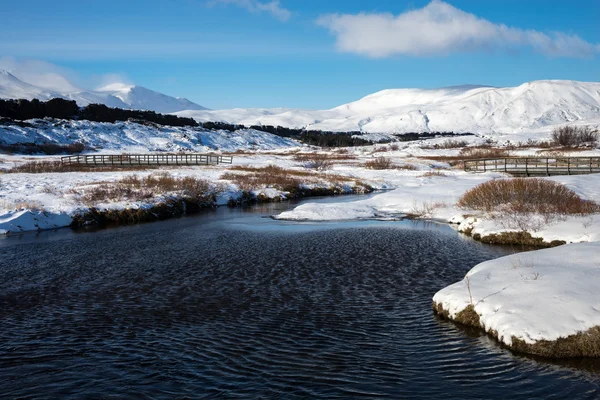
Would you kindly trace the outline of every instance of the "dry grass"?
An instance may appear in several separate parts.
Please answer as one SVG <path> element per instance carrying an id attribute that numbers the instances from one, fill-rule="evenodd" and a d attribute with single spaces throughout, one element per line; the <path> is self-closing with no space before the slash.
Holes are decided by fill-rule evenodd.
<path id="1" fill-rule="evenodd" d="M 365 168 L 377 170 L 382 170 L 391 169 L 395 168 L 393 163 L 389 158 L 383 157 L 378 157 L 367 161 L 363 164 Z"/>
<path id="2" fill-rule="evenodd" d="M 315 153 L 308 155 L 297 155 L 293 158 L 298 161 L 303 161 L 306 168 L 314 169 L 322 171 L 332 169 L 334 162 L 334 158 L 332 155 Z M 346 160 L 347 155 L 339 155 L 336 157 L 341 157 Z"/>
<path id="3" fill-rule="evenodd" d="M 425 174 L 420 175 L 420 177 L 448 177 L 448 175 L 440 171 L 436 171 L 430 171 L 423 173 Z"/>
<path id="4" fill-rule="evenodd" d="M 484 147 L 479 146 L 475 147 L 469 147 L 465 148 L 460 151 L 459 156 L 463 159 L 469 159 L 492 158 L 498 158 L 507 157 L 511 154 L 505 149 L 490 147 Z"/>
<path id="5" fill-rule="evenodd" d="M 293 160 L 303 162 L 312 162 L 316 159 L 317 160 L 326 159 L 332 161 L 338 161 L 355 160 L 358 158 L 353 153 L 348 153 L 346 149 L 341 149 L 335 151 L 331 153 L 297 153 L 293 155 Z M 346 152 L 343 151 L 346 150 Z"/>
<path id="6" fill-rule="evenodd" d="M 291 192 L 296 191 L 301 184 L 313 181 L 313 176 L 314 175 L 286 169 L 273 165 L 261 168 L 241 167 L 231 168 L 233 170 L 250 172 L 243 174 L 229 172 L 222 174 L 221 179 L 226 180 L 230 180 L 240 187 L 244 191 L 251 191 L 266 187 L 272 187 L 282 191 Z M 301 176 L 305 179 L 300 179 Z"/>
<path id="7" fill-rule="evenodd" d="M 446 204 L 442 202 L 429 202 L 427 201 L 419 203 L 415 201 L 411 209 L 407 215 L 412 218 L 431 218 L 434 214 L 437 209 L 441 208 L 446 206 Z"/>
<path id="8" fill-rule="evenodd" d="M 582 216 L 600 212 L 600 206 L 594 202 L 580 198 L 577 194 L 561 184 L 549 180 L 529 178 L 516 178 L 512 179 L 499 179 L 486 182 L 466 192 L 458 201 L 459 207 L 484 211 L 490 213 L 490 217 L 498 220 L 499 224 L 508 229 L 517 229 L 521 231 L 537 231 L 545 225 L 555 220 L 564 220 L 568 215 Z"/>
<path id="9" fill-rule="evenodd" d="M 56 160 L 44 160 L 40 161 L 29 161 L 14 167 L 5 171 L 8 173 L 54 173 L 77 172 L 99 172 L 122 171 L 139 171 L 158 168 L 158 166 L 138 165 L 140 166 L 92 166 L 72 164 L 64 164 Z"/>
<path id="10" fill-rule="evenodd" d="M 524 341 L 513 336 L 511 339 L 512 343 L 509 348 L 517 352 L 557 359 L 563 358 L 586 357 L 592 357 L 596 358 L 600 357 L 600 326 L 595 326 L 586 331 L 571 335 L 565 338 L 560 338 L 555 341 L 540 340 L 530 345 Z M 433 311 L 440 317 L 444 319 L 449 319 L 461 324 L 478 328 L 482 328 L 481 324 L 480 317 L 475 310 L 473 305 L 469 305 L 453 318 L 450 318 L 448 311 L 444 309 L 441 304 L 433 303 Z M 487 333 L 496 339 L 500 336 L 493 330 L 488 330 Z"/>
<path id="11" fill-rule="evenodd" d="M 424 144 L 419 147 L 422 149 L 448 149 L 465 148 L 469 143 L 465 140 L 451 139 L 449 139 L 443 142 L 431 145 L 429 144 Z"/>
<path id="12" fill-rule="evenodd" d="M 371 190 L 368 186 L 359 180 L 335 174 L 311 172 L 298 170 L 286 169 L 273 165 L 261 168 L 238 166 L 229 169 L 233 172 L 224 173 L 220 178 L 224 180 L 229 180 L 236 184 L 244 191 L 253 191 L 262 189 L 266 187 L 271 187 L 286 192 L 295 193 L 299 191 L 302 185 L 309 184 L 320 184 L 326 186 L 337 188 L 336 191 L 346 183 L 352 182 L 355 188 L 363 188 L 367 191 Z"/>
<path id="13" fill-rule="evenodd" d="M 459 200 L 458 205 L 461 207 L 489 212 L 502 210 L 508 208 L 515 212 L 544 214 L 549 213 L 556 213 L 572 215 L 586 215 L 599 211 L 599 206 L 594 202 L 582 199 L 574 192 L 563 185 L 549 180 L 534 178 L 515 178 L 513 179 L 502 179 L 492 180 L 481 184 L 465 193 Z"/>
<path id="14" fill-rule="evenodd" d="M 388 151 L 388 147 L 386 146 L 380 146 L 382 147 L 377 147 L 373 149 L 373 153 L 383 152 L 387 152 Z"/>
<path id="15" fill-rule="evenodd" d="M 79 190 L 75 189 L 71 192 L 79 197 L 84 204 L 92 206 L 98 203 L 120 201 L 124 200 L 133 201 L 147 201 L 152 199 L 159 195 L 172 194 L 187 199 L 199 202 L 209 202 L 213 200 L 215 195 L 223 190 L 223 188 L 206 180 L 192 177 L 175 177 L 166 172 L 155 174 L 140 178 L 136 175 L 127 176 L 116 182 L 105 182 L 97 184 L 90 188 L 85 190 Z"/>
<path id="16" fill-rule="evenodd" d="M 19 200 L 12 202 L 5 200 L 0 200 L 0 207 L 9 210 L 24 210 L 41 211 L 41 212 L 45 211 L 44 207 L 40 202 L 33 200 Z"/>

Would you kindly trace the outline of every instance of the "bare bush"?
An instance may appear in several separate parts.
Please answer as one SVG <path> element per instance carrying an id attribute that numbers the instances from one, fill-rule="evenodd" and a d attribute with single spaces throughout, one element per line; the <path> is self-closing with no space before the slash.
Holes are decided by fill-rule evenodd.
<path id="1" fill-rule="evenodd" d="M 67 164 L 57 160 L 42 160 L 38 161 L 28 161 L 5 171 L 8 173 L 53 173 L 76 172 L 94 171 L 95 172 L 122 171 L 135 171 L 159 168 L 156 166 L 143 165 L 104 166 L 93 166 L 82 164 Z"/>
<path id="2" fill-rule="evenodd" d="M 422 177 L 447 177 L 448 175 L 440 171 L 429 171 L 419 176 Z"/>
<path id="3" fill-rule="evenodd" d="M 551 136 L 552 140 L 556 145 L 566 147 L 577 147 L 585 144 L 592 145 L 596 145 L 600 135 L 598 131 L 594 131 L 589 127 L 584 127 L 565 126 L 554 129 Z"/>
<path id="4" fill-rule="evenodd" d="M 463 159 L 473 159 L 486 158 L 507 157 L 510 155 L 508 151 L 503 149 L 496 148 L 480 147 L 469 147 L 461 150 L 459 156 Z"/>
<path id="5" fill-rule="evenodd" d="M 378 157 L 371 160 L 366 161 L 364 164 L 365 167 L 370 169 L 381 170 L 390 169 L 394 168 L 394 166 L 392 162 L 389 158 L 383 157 Z"/>
<path id="6" fill-rule="evenodd" d="M 446 204 L 442 202 L 430 202 L 426 201 L 419 203 L 415 200 L 411 209 L 408 214 L 414 218 L 431 218 L 434 214 L 437 209 L 441 208 L 446 206 Z"/>
<path id="7" fill-rule="evenodd" d="M 307 158 L 305 162 L 305 167 L 307 168 L 314 169 L 322 171 L 331 169 L 333 165 L 333 161 L 328 155 L 324 154 L 317 154 L 319 153 L 311 155 L 313 156 Z"/>
<path id="8" fill-rule="evenodd" d="M 467 146 L 468 146 L 468 142 L 465 140 L 451 139 L 449 139 L 441 143 L 437 143 L 432 145 L 425 145 L 419 146 L 423 149 L 448 149 L 463 148 Z"/>
<path id="9" fill-rule="evenodd" d="M 468 191 L 459 199 L 458 206 L 463 208 L 479 210 L 490 212 L 500 212 L 507 213 L 513 216 L 535 213 L 546 217 L 570 215 L 586 215 L 600 211 L 599 205 L 591 201 L 582 199 L 574 192 L 563 185 L 549 180 L 534 178 L 517 178 L 513 179 L 498 179 L 483 183 Z"/>
<path id="10" fill-rule="evenodd" d="M 399 149 L 400 148 L 398 144 L 394 143 L 392 143 L 391 145 L 390 143 L 389 149 L 390 147 L 390 151 L 398 151 Z"/>
<path id="11" fill-rule="evenodd" d="M 165 172 L 164 173 L 154 174 L 141 178 L 136 175 L 127 176 L 116 182 L 107 182 L 99 184 L 85 190 L 73 190 L 73 194 L 78 195 L 85 204 L 94 205 L 100 202 L 105 202 L 126 200 L 133 201 L 144 201 L 149 200 L 158 195 L 171 194 L 179 196 L 196 201 L 204 201 L 209 202 L 213 199 L 215 195 L 224 189 L 218 185 L 215 185 L 206 180 L 192 177 L 175 177 Z"/>

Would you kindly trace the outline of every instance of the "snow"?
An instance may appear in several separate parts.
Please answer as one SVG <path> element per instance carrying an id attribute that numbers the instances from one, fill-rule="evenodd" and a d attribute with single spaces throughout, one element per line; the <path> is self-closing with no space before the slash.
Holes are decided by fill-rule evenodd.
<path id="1" fill-rule="evenodd" d="M 132 122 L 105 123 L 88 121 L 50 120 L 26 120 L 25 126 L 10 123 L 0 124 L 0 141 L 8 144 L 49 142 L 60 144 L 67 144 L 80 142 L 91 148 L 103 149 L 104 153 L 116 152 L 181 151 L 193 151 L 198 152 L 219 150 L 224 151 L 230 151 L 254 149 L 258 150 L 277 149 L 301 146 L 294 140 L 251 129 L 240 130 L 232 132 L 222 130 L 218 131 L 212 131 L 194 127 L 174 127 L 145 125 Z"/>
<path id="2" fill-rule="evenodd" d="M 16 233 L 39 230 L 43 230 L 59 228 L 69 226 L 73 220 L 69 214 L 63 212 L 57 213 L 50 213 L 42 211 L 28 210 L 21 210 L 14 212 L 9 212 L 4 215 L 0 214 L 0 235 L 10 233 Z"/>
<path id="3" fill-rule="evenodd" d="M 515 336 L 529 344 L 542 340 L 552 341 L 587 330 L 600 324 L 600 242 L 587 243 L 566 245 L 555 248 L 517 254 L 482 263 L 476 266 L 467 273 L 468 278 L 442 289 L 434 295 L 433 301 L 441 305 L 453 317 L 471 304 L 468 287 L 470 287 L 474 309 L 480 316 L 481 326 L 487 331 L 492 330 L 497 331 L 499 340 L 510 346 Z"/>
<path id="4" fill-rule="evenodd" d="M 29 84 L 21 80 L 7 71 L 0 69 L 0 98 L 9 99 L 33 99 L 48 100 L 54 98 L 61 98 L 76 101 L 79 106 L 85 106 L 92 103 L 104 104 L 108 106 L 127 109 L 150 110 L 162 113 L 171 113 L 184 110 L 205 110 L 205 108 L 186 99 L 171 97 L 140 86 L 128 85 L 120 83 L 114 83 L 97 90 L 86 90 L 74 87 L 65 79 L 59 76 L 59 78 L 64 80 L 63 89 L 59 91 Z M 57 76 L 53 76 L 51 81 L 56 82 Z"/>
<path id="5" fill-rule="evenodd" d="M 357 101 L 327 110 L 277 109 L 249 109 L 186 111 L 178 112 L 177 115 L 195 118 L 199 121 L 225 121 L 231 123 L 247 125 L 270 125 L 331 131 L 360 131 L 370 133 L 393 133 L 446 131 L 485 134 L 546 133 L 556 126 L 573 123 L 600 126 L 600 83 L 556 80 L 527 82 L 517 87 L 500 88 L 468 85 L 436 89 L 396 89 L 384 90 L 367 96 Z"/>

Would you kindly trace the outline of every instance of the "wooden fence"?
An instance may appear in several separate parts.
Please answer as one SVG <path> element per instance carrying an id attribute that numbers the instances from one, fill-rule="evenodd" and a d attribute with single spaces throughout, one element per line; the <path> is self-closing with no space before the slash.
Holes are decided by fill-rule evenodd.
<path id="1" fill-rule="evenodd" d="M 124 166 L 147 165 L 207 165 L 232 164 L 233 158 L 229 156 L 214 155 L 208 154 L 165 154 L 135 154 L 113 155 L 103 155 L 99 154 L 89 155 L 77 155 L 61 157 L 61 162 L 67 164 L 74 164 L 94 166 Z"/>
<path id="2" fill-rule="evenodd" d="M 489 171 L 498 172 L 503 172 L 518 176 L 538 176 L 567 175 L 600 173 L 600 157 L 559 157 L 551 158 L 529 157 L 508 157 L 506 158 L 499 158 L 468 160 L 464 160 L 464 167 L 465 171 L 476 172 L 485 172 Z"/>

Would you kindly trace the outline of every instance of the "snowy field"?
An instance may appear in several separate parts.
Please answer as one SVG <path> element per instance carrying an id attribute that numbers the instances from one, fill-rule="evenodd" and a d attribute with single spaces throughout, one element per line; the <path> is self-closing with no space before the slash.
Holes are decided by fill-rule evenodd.
<path id="1" fill-rule="evenodd" d="M 292 220 L 387 219 L 407 216 L 457 224 L 459 230 L 482 235 L 512 230 L 502 221 L 487 218 L 483 214 L 457 208 L 456 202 L 466 191 L 488 180 L 507 178 L 503 173 L 470 173 L 454 168 L 444 161 L 433 161 L 426 157 L 457 156 L 460 149 L 431 149 L 436 144 L 443 144 L 450 139 L 444 138 L 430 140 L 350 148 L 341 153 L 337 150 L 326 151 L 301 145 L 295 141 L 256 131 L 223 132 L 195 131 L 195 137 L 181 128 L 167 128 L 161 130 L 165 137 L 148 137 L 147 132 L 137 131 L 140 125 L 132 124 L 131 129 L 118 129 L 108 124 L 88 124 L 77 134 L 97 144 L 104 144 L 107 152 L 117 153 L 118 146 L 128 152 L 147 151 L 167 140 L 186 150 L 243 151 L 234 155 L 234 166 L 263 167 L 273 165 L 294 171 L 313 173 L 326 180 L 329 174 L 362 181 L 383 192 L 364 200 L 316 205 L 309 202 L 274 218 Z M 90 204 L 83 204 L 74 192 L 81 191 L 97 182 L 115 182 L 129 175 L 146 176 L 164 170 L 176 177 L 195 177 L 224 185 L 225 189 L 218 197 L 218 205 L 226 204 L 229 199 L 236 197 L 241 190 L 233 183 L 220 177 L 233 166 L 168 167 L 144 171 L 72 172 L 35 174 L 27 173 L 13 173 L 0 175 L 0 229 L 13 232 L 48 228 L 68 224 L 68 219 L 64 217 L 86 209 Z M 531 233 L 547 241 L 558 240 L 573 242 L 600 240 L 600 216 L 566 218 L 537 226 Z M 566 185 L 584 198 L 594 200 L 600 199 L 600 175 L 548 177 Z M 307 162 L 295 160 L 298 153 L 305 154 L 317 151 L 335 159 L 330 169 L 320 172 L 308 167 Z M 0 168 L 8 169 L 29 161 L 54 159 L 58 157 L 14 156 L 0 156 Z M 68 129 L 51 127 L 34 133 L 57 142 L 67 142 Z M 102 209 L 134 208 L 148 206 L 144 203 L 120 201 L 93 205 Z M 365 168 L 365 162 L 384 156 L 394 164 L 392 169 L 376 170 Z M 31 133 L 14 130 L 5 136 L 17 143 Z M 267 185 L 259 191 L 268 197 L 277 197 L 283 194 Z M 472 145 L 482 144 L 486 138 L 472 136 L 459 137 Z M 534 155 L 539 149 L 513 150 L 512 155 Z M 597 150 L 568 153 L 572 156 L 598 154 Z M 26 211 L 29 207 L 34 214 L 43 211 L 37 222 Z M 29 218 L 31 223 L 15 222 L 15 217 L 19 221 Z"/>

